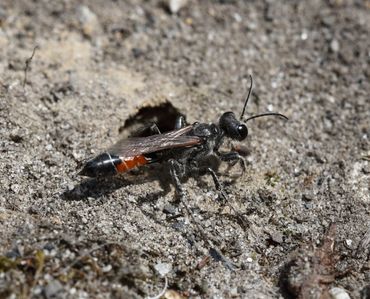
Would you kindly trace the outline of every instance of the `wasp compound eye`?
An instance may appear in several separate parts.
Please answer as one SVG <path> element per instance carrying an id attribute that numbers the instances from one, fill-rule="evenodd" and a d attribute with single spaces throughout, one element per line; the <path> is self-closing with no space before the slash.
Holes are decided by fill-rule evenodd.
<path id="1" fill-rule="evenodd" d="M 237 130 L 239 134 L 239 136 L 238 140 L 243 140 L 247 137 L 248 133 L 248 129 L 246 125 L 242 124 L 238 126 Z"/>

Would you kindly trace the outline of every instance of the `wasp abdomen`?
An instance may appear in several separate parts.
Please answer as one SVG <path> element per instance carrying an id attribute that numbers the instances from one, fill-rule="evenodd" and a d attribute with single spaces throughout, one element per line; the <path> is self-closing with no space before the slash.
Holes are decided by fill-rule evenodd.
<path id="1" fill-rule="evenodd" d="M 120 157 L 116 155 L 112 155 L 108 153 L 103 153 L 88 161 L 87 162 L 79 174 L 82 175 L 90 177 L 94 177 L 109 176 L 117 174 L 116 166 L 115 165 L 120 163 L 121 161 Z"/>
<path id="2" fill-rule="evenodd" d="M 139 155 L 132 157 L 126 157 L 124 158 L 117 155 L 111 154 L 106 152 L 101 154 L 94 158 L 88 161 L 84 167 L 79 174 L 90 177 L 98 177 L 111 176 L 120 173 L 125 172 L 136 167 L 144 165 L 149 163 L 150 159 L 145 157 L 144 155 Z"/>
<path id="3" fill-rule="evenodd" d="M 149 159 L 143 155 L 139 155 L 137 156 L 126 158 L 121 158 L 119 163 L 115 164 L 116 171 L 119 173 L 128 171 L 129 170 L 146 164 L 149 163 L 150 159 Z"/>

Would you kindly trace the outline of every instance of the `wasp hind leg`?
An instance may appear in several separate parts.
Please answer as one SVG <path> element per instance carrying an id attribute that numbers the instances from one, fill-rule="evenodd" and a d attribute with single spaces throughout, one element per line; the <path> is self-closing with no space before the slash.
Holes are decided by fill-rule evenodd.
<path id="1" fill-rule="evenodd" d="M 178 162 L 174 160 L 171 160 L 169 161 L 170 165 L 170 170 L 172 179 L 177 193 L 180 198 L 180 201 L 183 201 L 183 199 L 185 196 L 184 191 L 181 184 L 180 179 L 180 172 L 181 166 Z"/>
<path id="2" fill-rule="evenodd" d="M 195 218 L 187 204 L 185 197 L 185 193 L 182 187 L 180 180 L 180 175 L 178 172 L 179 169 L 181 169 L 181 164 L 175 160 L 170 160 L 169 163 L 170 163 L 171 175 L 179 198 L 181 203 L 184 207 L 188 216 L 191 220 L 192 225 L 193 224 L 203 240 L 209 247 L 209 253 L 215 260 L 220 261 L 224 264 L 224 266 L 230 270 L 235 270 L 235 265 L 226 258 L 207 236 L 204 229 L 201 225 Z"/>

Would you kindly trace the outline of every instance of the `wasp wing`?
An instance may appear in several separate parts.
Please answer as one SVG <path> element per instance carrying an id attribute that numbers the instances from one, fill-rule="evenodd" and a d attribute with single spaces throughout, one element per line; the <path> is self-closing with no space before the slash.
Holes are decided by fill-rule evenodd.
<path id="1" fill-rule="evenodd" d="M 201 139 L 199 137 L 186 135 L 184 135 L 192 130 L 192 126 L 188 126 L 177 130 L 167 132 L 163 134 L 152 135 L 147 137 L 134 137 L 120 140 L 107 151 L 111 154 L 118 155 L 122 157 L 133 157 L 139 155 L 151 153 L 156 152 L 167 149 L 176 148 L 187 147 L 194 146 L 201 143 Z"/>

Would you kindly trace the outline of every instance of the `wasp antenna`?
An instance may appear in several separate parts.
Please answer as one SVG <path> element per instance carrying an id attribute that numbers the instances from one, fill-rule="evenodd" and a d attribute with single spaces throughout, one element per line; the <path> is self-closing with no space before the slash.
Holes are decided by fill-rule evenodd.
<path id="1" fill-rule="evenodd" d="M 253 85 L 253 82 L 252 75 L 248 75 L 250 76 L 250 80 L 251 82 L 248 94 L 246 99 L 245 102 L 240 118 L 241 121 L 242 119 L 242 118 L 244 115 L 248 101 L 251 94 L 252 89 Z"/>
<path id="2" fill-rule="evenodd" d="M 277 116 L 283 118 L 284 120 L 288 120 L 288 118 L 284 115 L 279 113 L 275 113 L 271 112 L 272 113 L 265 113 L 257 115 L 252 116 L 246 119 L 245 122 L 248 122 L 250 120 L 261 117 L 268 116 Z"/>

